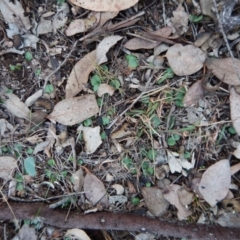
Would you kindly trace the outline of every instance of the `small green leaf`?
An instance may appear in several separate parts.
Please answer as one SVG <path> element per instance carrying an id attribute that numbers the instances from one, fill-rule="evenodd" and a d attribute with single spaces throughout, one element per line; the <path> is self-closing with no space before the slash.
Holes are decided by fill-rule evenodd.
<path id="1" fill-rule="evenodd" d="M 102 106 L 103 102 L 103 98 L 97 98 L 97 103 L 99 107 Z"/>
<path id="2" fill-rule="evenodd" d="M 173 138 L 177 141 L 180 140 L 180 135 L 176 134 L 173 134 Z"/>
<path id="3" fill-rule="evenodd" d="M 45 93 L 50 93 L 54 91 L 54 88 L 52 84 L 47 84 L 44 90 Z"/>
<path id="4" fill-rule="evenodd" d="M 103 133 L 102 131 L 100 135 L 102 140 L 105 140 L 107 137 L 107 135 L 105 131 L 103 131 Z"/>
<path id="5" fill-rule="evenodd" d="M 167 141 L 168 145 L 169 146 L 174 146 L 176 143 L 175 139 L 172 137 L 170 137 L 170 139 L 169 137 Z"/>
<path id="6" fill-rule="evenodd" d="M 143 161 L 142 163 L 142 167 L 143 169 L 147 169 L 149 167 L 149 163 L 147 161 Z"/>
<path id="7" fill-rule="evenodd" d="M 34 149 L 29 147 L 27 150 L 27 152 L 30 156 L 34 151 Z"/>
<path id="8" fill-rule="evenodd" d="M 36 69 L 35 74 L 35 75 L 39 77 L 41 73 L 41 69 L 40 68 Z"/>
<path id="9" fill-rule="evenodd" d="M 55 165 L 55 160 L 53 159 L 49 159 L 47 162 L 48 165 L 53 166 Z"/>
<path id="10" fill-rule="evenodd" d="M 152 116 L 151 121 L 153 128 L 157 128 L 161 123 L 161 121 L 159 117 L 155 114 L 154 116 L 153 114 L 153 118 Z"/>
<path id="11" fill-rule="evenodd" d="M 101 83 L 101 79 L 99 75 L 96 74 L 92 76 L 90 81 L 92 86 L 93 86 L 93 90 L 96 92 L 99 87 L 99 86 Z"/>
<path id="12" fill-rule="evenodd" d="M 110 85 L 116 89 L 119 89 L 121 85 L 118 79 L 114 79 L 110 81 Z"/>
<path id="13" fill-rule="evenodd" d="M 83 125 L 86 127 L 88 127 L 92 125 L 92 120 L 93 119 L 89 118 L 87 119 L 83 122 Z"/>
<path id="14" fill-rule="evenodd" d="M 9 67 L 11 71 L 17 70 L 15 69 L 17 68 L 13 65 L 11 63 Z"/>
<path id="15" fill-rule="evenodd" d="M 32 53 L 28 51 L 26 52 L 25 53 L 25 58 L 27 61 L 31 61 L 33 58 Z"/>
<path id="16" fill-rule="evenodd" d="M 107 117 L 103 116 L 102 119 L 102 124 L 104 125 L 108 125 L 110 122 L 110 118 L 108 115 Z"/>
<path id="17" fill-rule="evenodd" d="M 136 197 L 134 197 L 134 199 L 133 197 L 131 201 L 133 205 L 138 205 L 140 203 L 140 199 Z"/>
<path id="18" fill-rule="evenodd" d="M 195 23 L 199 22 L 203 19 L 203 15 L 191 15 L 193 14 L 189 15 L 189 18 L 190 22 Z"/>
<path id="19" fill-rule="evenodd" d="M 126 57 L 128 64 L 129 67 L 133 69 L 137 68 L 138 66 L 138 61 L 137 57 L 136 57 L 132 55 L 127 55 Z"/>
<path id="20" fill-rule="evenodd" d="M 152 183 L 148 182 L 144 185 L 147 187 L 151 187 L 151 184 Z"/>
<path id="21" fill-rule="evenodd" d="M 234 135 L 235 133 L 236 135 L 236 131 L 234 127 L 229 127 L 228 130 L 229 133 Z"/>
<path id="22" fill-rule="evenodd" d="M 30 157 L 32 156 L 28 157 L 24 160 L 24 167 L 28 175 L 33 176 L 33 177 L 36 176 L 35 161 L 34 157 Z"/>
<path id="23" fill-rule="evenodd" d="M 61 6 L 64 2 L 65 4 L 65 0 L 57 0 L 57 5 Z"/>
<path id="24" fill-rule="evenodd" d="M 154 169 L 152 167 L 148 167 L 147 172 L 151 175 L 155 174 L 154 173 Z"/>
<path id="25" fill-rule="evenodd" d="M 187 159 L 189 159 L 191 157 L 191 153 L 187 151 L 184 153 L 184 158 Z"/>
<path id="26" fill-rule="evenodd" d="M 148 160 L 152 160 L 152 161 L 156 159 L 157 153 L 155 150 L 152 149 L 147 152 L 147 157 L 150 159 Z"/>
<path id="27" fill-rule="evenodd" d="M 171 68 L 167 68 L 164 72 L 162 76 L 157 82 L 159 84 L 160 84 L 167 79 L 173 78 L 174 77 L 174 73 L 172 69 Z"/>

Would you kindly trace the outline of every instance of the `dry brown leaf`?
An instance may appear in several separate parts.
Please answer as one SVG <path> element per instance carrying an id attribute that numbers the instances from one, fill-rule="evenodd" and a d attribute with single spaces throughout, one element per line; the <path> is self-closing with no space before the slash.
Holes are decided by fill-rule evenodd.
<path id="1" fill-rule="evenodd" d="M 187 208 L 180 203 L 179 199 L 178 192 L 181 188 L 181 186 L 175 184 L 171 184 L 171 185 L 164 188 L 163 193 L 164 198 L 178 209 L 178 213 L 177 213 L 179 221 L 180 220 L 184 220 L 188 218 L 188 216 L 192 215 L 192 212 L 187 210 Z M 183 202 L 183 199 L 182 200 Z"/>
<path id="2" fill-rule="evenodd" d="M 37 236 L 35 228 L 29 226 L 25 224 L 24 224 L 19 231 L 18 236 L 20 237 L 16 239 L 23 240 L 27 240 L 25 239 L 32 240 L 37 240 Z"/>
<path id="3" fill-rule="evenodd" d="M 84 121 L 85 120 L 93 116 L 99 112 L 99 108 L 96 100 L 95 95 L 91 94 L 89 95 L 66 99 L 61 101 L 54 107 L 53 112 L 47 117 L 51 120 L 56 121 L 62 124 L 67 126 L 71 126 Z"/>
<path id="4" fill-rule="evenodd" d="M 125 191 L 123 186 L 119 184 L 115 184 L 111 185 L 111 188 L 114 188 L 116 190 L 116 194 L 118 195 L 122 195 L 124 192 Z"/>
<path id="5" fill-rule="evenodd" d="M 107 84 L 100 84 L 100 86 L 98 88 L 97 93 L 99 97 L 100 97 L 106 93 L 107 93 L 111 96 L 114 94 L 115 88 Z"/>
<path id="6" fill-rule="evenodd" d="M 72 21 L 68 27 L 65 32 L 67 36 L 72 36 L 78 33 L 80 33 L 88 31 L 93 28 L 97 26 L 100 20 L 100 13 L 98 12 L 91 12 L 87 18 L 81 19 L 77 19 Z"/>
<path id="7" fill-rule="evenodd" d="M 79 170 L 72 174 L 72 182 L 74 186 L 73 187 L 75 192 L 81 192 L 82 190 L 83 185 L 84 181 L 84 173 L 81 167 Z"/>
<path id="8" fill-rule="evenodd" d="M 229 213 L 225 213 L 218 218 L 216 222 L 221 226 L 223 227 L 227 227 L 240 228 L 239 214 L 238 214 L 231 212 L 227 212 Z"/>
<path id="9" fill-rule="evenodd" d="M 13 157 L 7 156 L 4 156 L 0 157 L 0 178 L 5 179 L 3 180 L 8 180 L 10 179 L 12 174 L 13 174 L 13 172 L 17 166 L 17 162 Z"/>
<path id="10" fill-rule="evenodd" d="M 204 89 L 202 85 L 202 81 L 200 80 L 199 80 L 193 84 L 189 89 L 185 95 L 183 101 L 184 107 L 187 107 L 192 106 L 198 103 L 199 100 L 203 97 L 204 93 Z"/>
<path id="11" fill-rule="evenodd" d="M 194 194 L 188 191 L 184 188 L 182 188 L 178 190 L 177 193 L 179 200 L 180 203 L 184 206 L 191 204 L 193 200 Z"/>
<path id="12" fill-rule="evenodd" d="M 110 134 L 112 135 L 110 135 L 112 139 L 117 139 L 121 138 L 126 137 L 133 134 L 133 132 L 132 131 L 128 131 L 128 127 L 129 125 L 130 124 L 127 123 L 123 124 L 121 128 L 112 133 Z"/>
<path id="13" fill-rule="evenodd" d="M 233 212 L 234 211 L 238 213 L 240 212 L 240 202 L 238 200 L 234 199 L 226 199 L 221 202 L 221 207 L 223 207 L 225 211 L 229 211 Z"/>
<path id="14" fill-rule="evenodd" d="M 109 49 L 113 46 L 120 40 L 124 37 L 116 35 L 115 35 L 113 36 L 109 36 L 103 39 L 99 44 L 96 49 L 96 60 L 98 65 L 99 65 L 107 61 L 108 61 L 106 54 L 108 53 Z"/>
<path id="15" fill-rule="evenodd" d="M 231 165 L 230 171 L 231 169 L 231 175 L 233 175 L 239 171 L 240 169 L 240 163 L 238 163 L 236 164 L 232 166 Z"/>
<path id="16" fill-rule="evenodd" d="M 240 94 L 237 93 L 233 87 L 230 90 L 230 103 L 231 119 L 234 127 L 238 135 L 240 136 Z"/>
<path id="17" fill-rule="evenodd" d="M 143 196 L 145 201 L 145 203 L 148 209 L 154 216 L 159 217 L 160 217 L 166 213 L 169 206 L 169 205 L 168 201 L 165 200 L 162 194 L 162 190 L 156 187 L 143 187 L 141 190 Z"/>
<path id="18" fill-rule="evenodd" d="M 212 70 L 212 73 L 221 81 L 230 85 L 240 85 L 240 81 L 239 77 L 240 73 L 240 60 L 239 60 L 235 58 L 234 59 L 230 58 L 219 59 L 215 58 L 207 58 L 206 63 L 205 63 L 208 69 Z M 233 63 L 234 60 L 234 65 Z"/>
<path id="19" fill-rule="evenodd" d="M 202 178 L 199 184 L 199 190 L 206 202 L 207 201 L 212 207 L 214 206 L 220 201 L 226 197 L 228 193 L 231 181 L 231 176 L 230 165 L 228 160 L 221 160 L 211 166 L 203 173 Z"/>
<path id="20" fill-rule="evenodd" d="M 85 150 L 87 154 L 91 154 L 94 153 L 101 144 L 102 142 L 100 134 L 100 126 L 94 127 L 85 127 L 81 125 L 80 125 L 77 130 L 79 132 L 83 131 L 83 137 L 85 144 Z"/>
<path id="21" fill-rule="evenodd" d="M 81 92 L 84 86 L 88 81 L 89 75 L 95 69 L 97 65 L 96 60 L 96 50 L 94 50 L 86 55 L 80 60 L 76 63 L 71 72 L 67 82 L 66 89 L 66 98 L 70 98 L 75 96 L 76 95 L 80 92 Z"/>
<path id="22" fill-rule="evenodd" d="M 189 14 L 185 12 L 185 10 L 182 5 L 183 4 L 179 4 L 179 5 L 176 10 L 172 12 L 173 16 L 170 21 L 169 25 L 173 27 L 174 28 L 173 30 L 174 34 L 175 32 L 180 35 L 181 35 L 186 32 L 187 32 L 188 28 Z"/>
<path id="23" fill-rule="evenodd" d="M 109 204 L 109 203 L 106 190 L 103 183 L 94 175 L 89 172 L 88 172 L 85 177 L 84 182 L 84 190 L 86 198 L 94 205 L 98 204 L 98 203 L 102 205 L 107 208 Z"/>
<path id="24" fill-rule="evenodd" d="M 156 41 L 156 43 L 146 40 L 136 37 L 134 37 L 124 44 L 124 47 L 130 50 L 147 49 L 152 49 L 158 46 L 161 42 L 162 41 Z M 169 27 L 165 27 L 153 32 L 151 32 L 155 35 L 157 35 L 164 38 L 168 38 L 172 31 L 173 30 Z"/>
<path id="25" fill-rule="evenodd" d="M 69 0 L 71 3 L 80 7 L 94 11 L 120 11 L 131 7 L 136 4 L 139 0 L 96 0 L 92 1 L 80 0 Z"/>
<path id="26" fill-rule="evenodd" d="M 169 48 L 166 54 L 166 56 L 168 60 L 170 66 L 176 75 L 181 76 L 190 75 L 194 73 L 195 73 L 202 68 L 206 58 L 206 54 L 201 50 L 193 45 L 188 45 L 184 46 L 181 44 L 175 44 Z"/>
<path id="27" fill-rule="evenodd" d="M 4 96 L 5 97 L 4 102 L 5 107 L 7 108 L 9 112 L 10 112 L 15 116 L 19 117 L 20 118 L 29 119 L 30 117 L 30 111 L 28 107 L 14 94 L 10 93 L 5 93 Z"/>

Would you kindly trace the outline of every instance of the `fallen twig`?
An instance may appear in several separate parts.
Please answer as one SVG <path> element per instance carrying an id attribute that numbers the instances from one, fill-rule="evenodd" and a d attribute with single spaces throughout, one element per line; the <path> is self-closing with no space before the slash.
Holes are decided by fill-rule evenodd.
<path id="1" fill-rule="evenodd" d="M 38 216 L 42 218 L 45 224 L 64 229 L 78 228 L 87 229 L 103 229 L 120 230 L 142 232 L 152 232 L 167 236 L 199 240 L 205 240 L 228 239 L 235 240 L 239 239 L 240 230 L 225 228 L 219 226 L 215 226 L 191 224 L 184 222 L 169 222 L 142 216 L 131 214 L 125 214 L 106 212 L 101 212 L 85 215 L 77 211 L 70 211 L 67 221 L 63 220 L 67 217 L 67 211 L 59 209 L 50 209 L 48 204 L 40 203 L 22 204 L 22 203 L 9 202 L 12 210 L 18 219 L 30 219 Z M 0 203 L 0 220 L 9 220 L 14 218 L 11 211 L 6 203 Z"/>

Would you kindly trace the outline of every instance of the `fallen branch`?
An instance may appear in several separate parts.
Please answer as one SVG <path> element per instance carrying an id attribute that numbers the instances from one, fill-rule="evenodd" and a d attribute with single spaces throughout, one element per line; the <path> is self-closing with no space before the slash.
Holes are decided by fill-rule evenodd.
<path id="1" fill-rule="evenodd" d="M 191 224 L 184 222 L 169 222 L 142 216 L 131 214 L 125 214 L 106 212 L 99 212 L 85 215 L 77 211 L 70 211 L 69 216 L 66 210 L 56 209 L 50 209 L 48 205 L 43 203 L 21 203 L 9 202 L 9 203 L 16 218 L 21 219 L 30 219 L 38 216 L 42 218 L 45 224 L 64 229 L 78 228 L 85 229 L 103 229 L 120 230 L 142 232 L 152 232 L 167 236 L 199 240 L 228 239 L 235 240 L 239 239 L 240 234 L 240 230 L 225 228 L 219 226 L 215 226 Z M 14 218 L 11 211 L 6 203 L 0 203 L 0 220 L 9 220 Z M 66 222 L 65 220 L 67 215 L 68 217 Z"/>

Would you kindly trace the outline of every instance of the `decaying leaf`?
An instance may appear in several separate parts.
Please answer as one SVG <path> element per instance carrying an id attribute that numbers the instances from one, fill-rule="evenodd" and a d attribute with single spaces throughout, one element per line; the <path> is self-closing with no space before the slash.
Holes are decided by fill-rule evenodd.
<path id="1" fill-rule="evenodd" d="M 199 184 L 199 190 L 206 202 L 207 201 L 212 207 L 214 206 L 220 201 L 226 197 L 228 193 L 231 181 L 231 176 L 230 165 L 228 160 L 221 160 L 211 166 L 204 172 L 201 180 Z"/>
<path id="2" fill-rule="evenodd" d="M 231 169 L 231 175 L 233 175 L 239 171 L 240 169 L 240 163 L 238 163 L 236 164 L 232 166 L 231 165 L 230 171 Z"/>
<path id="3" fill-rule="evenodd" d="M 17 239 L 22 240 L 27 240 L 25 239 L 32 240 L 37 240 L 37 236 L 36 232 L 34 228 L 29 226 L 25 224 L 24 224 L 19 231 L 18 236 L 20 237 Z"/>
<path id="4" fill-rule="evenodd" d="M 183 4 L 179 4 L 179 5 L 176 10 L 172 12 L 173 16 L 170 20 L 170 21 L 168 25 L 173 27 L 173 33 L 175 33 L 175 32 L 180 35 L 181 35 L 187 31 L 188 29 L 189 14 L 185 12 L 185 10 L 182 5 Z"/>
<path id="5" fill-rule="evenodd" d="M 77 131 L 79 132 L 83 131 L 83 137 L 85 144 L 85 150 L 87 154 L 91 154 L 94 153 L 101 144 L 102 142 L 100 134 L 100 126 L 94 127 L 85 127 L 81 125 L 81 126 L 78 127 Z"/>
<path id="6" fill-rule="evenodd" d="M 239 213 L 238 214 L 231 212 L 227 212 L 229 213 L 225 213 L 218 218 L 216 222 L 223 227 L 227 227 L 240 228 Z"/>
<path id="7" fill-rule="evenodd" d="M 71 72 L 67 82 L 66 89 L 66 98 L 70 98 L 75 96 L 76 95 L 80 92 L 81 92 L 84 86 L 88 81 L 89 75 L 95 69 L 97 65 L 96 60 L 96 50 L 94 50 L 86 55 L 80 60 L 76 63 Z"/>
<path id="8" fill-rule="evenodd" d="M 148 209 L 154 216 L 159 217 L 165 214 L 166 213 L 169 206 L 169 202 L 164 199 L 162 192 L 162 190 L 156 187 L 145 187 L 141 189 L 141 191 L 145 201 L 145 203 Z"/>
<path id="9" fill-rule="evenodd" d="M 71 237 L 71 240 L 73 236 L 75 238 L 73 239 L 82 240 L 91 240 L 87 234 L 86 233 L 86 232 L 80 229 L 78 229 L 74 228 L 76 229 L 71 229 L 67 230 L 66 235 L 65 233 L 65 237 Z"/>
<path id="10" fill-rule="evenodd" d="M 67 36 L 72 36 L 78 33 L 80 33 L 88 31 L 93 28 L 99 23 L 100 19 L 100 13 L 98 12 L 90 12 L 90 13 L 87 18 L 81 19 L 77 19 L 71 22 L 69 26 L 68 27 L 65 32 Z"/>
<path id="11" fill-rule="evenodd" d="M 240 60 L 235 58 L 226 58 L 222 59 L 212 58 L 207 58 L 206 63 L 205 63 L 208 69 L 212 70 L 212 73 L 221 81 L 230 85 L 240 85 L 240 78 L 239 80 L 240 72 Z"/>
<path id="12" fill-rule="evenodd" d="M 73 187 L 75 192 L 81 192 L 83 186 L 84 180 L 84 173 L 81 167 L 79 170 L 72 174 L 72 182 L 74 186 Z"/>
<path id="13" fill-rule="evenodd" d="M 184 46 L 181 44 L 175 44 L 169 48 L 166 54 L 169 64 L 176 75 L 181 76 L 190 75 L 194 73 L 195 73 L 202 68 L 206 58 L 206 54 L 201 50 L 193 45 L 188 45 Z"/>
<path id="14" fill-rule="evenodd" d="M 17 166 L 17 162 L 13 157 L 7 156 L 4 156 L 0 157 L 0 178 L 5 179 L 3 180 L 8 180 L 10 179 L 12 174 L 13 174 L 13 172 Z"/>
<path id="15" fill-rule="evenodd" d="M 158 46 L 161 42 L 162 41 L 158 41 L 154 42 L 143 39 L 136 37 L 134 37 L 124 44 L 124 47 L 130 50 L 147 49 L 152 49 Z M 158 35 L 164 38 L 168 38 L 172 31 L 171 27 L 165 27 L 163 28 L 162 28 L 153 32 L 153 34 Z"/>
<path id="16" fill-rule="evenodd" d="M 129 8 L 138 2 L 140 0 L 97 0 L 93 1 L 79 0 L 69 0 L 71 3 L 80 7 L 94 11 L 120 11 Z"/>
<path id="17" fill-rule="evenodd" d="M 106 93 L 107 93 L 111 96 L 114 94 L 115 88 L 107 84 L 100 84 L 100 86 L 98 88 L 97 93 L 99 97 L 103 97 L 101 96 L 104 95 Z"/>
<path id="18" fill-rule="evenodd" d="M 230 102 L 231 118 L 233 125 L 238 135 L 240 136 L 240 94 L 237 93 L 233 87 L 230 90 Z"/>
<path id="19" fill-rule="evenodd" d="M 61 101 L 54 107 L 53 112 L 47 117 L 51 120 L 56 121 L 62 124 L 67 126 L 71 126 L 81 122 L 93 116 L 99 112 L 99 108 L 96 100 L 95 95 L 91 94 L 90 95 L 82 96 L 81 97 L 69 98 Z"/>
<path id="20" fill-rule="evenodd" d="M 112 36 L 109 36 L 103 39 L 99 44 L 96 49 L 96 60 L 98 65 L 99 65 L 107 61 L 108 60 L 106 55 L 110 48 L 116 44 L 116 43 L 124 37 L 121 36 L 116 35 Z"/>
<path id="21" fill-rule="evenodd" d="M 189 162 L 185 159 L 181 159 L 181 158 L 178 153 L 169 151 L 167 151 L 168 161 L 169 166 L 170 170 L 172 173 L 177 172 L 182 172 L 185 176 L 185 173 L 183 169 L 187 169 L 188 170 L 194 167 L 194 162 L 191 163 Z"/>
<path id="22" fill-rule="evenodd" d="M 9 122 L 4 119 L 0 119 L 0 136 L 4 137 L 6 135 L 9 133 L 12 133 L 14 129 L 14 128 Z"/>
<path id="23" fill-rule="evenodd" d="M 29 119 L 30 117 L 30 111 L 28 107 L 14 94 L 10 93 L 5 93 L 4 96 L 5 97 L 4 102 L 5 107 L 7 108 L 9 112 L 10 112 L 15 116 L 19 117 L 20 118 Z"/>
<path id="24" fill-rule="evenodd" d="M 183 101 L 183 103 L 185 107 L 192 106 L 198 103 L 199 100 L 203 97 L 204 93 L 204 89 L 202 85 L 202 81 L 200 80 L 199 80 L 193 84 L 189 89 L 185 95 Z"/>
<path id="25" fill-rule="evenodd" d="M 226 199 L 221 202 L 221 207 L 226 211 L 231 212 L 235 211 L 234 212 L 240 213 L 240 204 L 239 200 L 235 199 Z"/>
<path id="26" fill-rule="evenodd" d="M 163 192 L 163 196 L 164 198 L 178 209 L 178 213 L 177 213 L 179 221 L 180 220 L 184 220 L 188 218 L 188 216 L 192 215 L 192 212 L 188 210 L 187 209 L 184 205 L 182 205 L 179 199 L 179 196 L 182 194 L 178 195 L 178 191 L 182 190 L 181 189 L 181 186 L 175 184 L 171 184 L 171 185 L 164 188 Z M 181 201 L 184 201 L 182 198 Z"/>
<path id="27" fill-rule="evenodd" d="M 98 203 L 107 208 L 109 204 L 106 190 L 103 183 L 94 175 L 89 172 L 88 172 L 85 177 L 84 182 L 84 190 L 86 198 L 94 205 L 98 204 Z"/>

